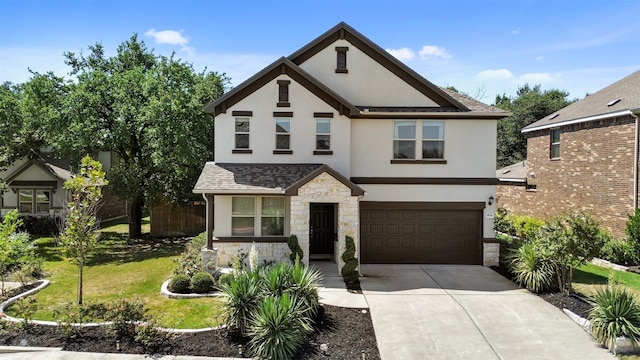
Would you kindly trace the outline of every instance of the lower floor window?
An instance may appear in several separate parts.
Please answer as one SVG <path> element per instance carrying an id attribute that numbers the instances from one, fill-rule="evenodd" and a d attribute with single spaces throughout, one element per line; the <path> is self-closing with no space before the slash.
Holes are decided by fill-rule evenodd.
<path id="1" fill-rule="evenodd" d="M 255 203 L 255 198 L 251 197 L 232 197 L 232 236 L 254 236 Z"/>
<path id="2" fill-rule="evenodd" d="M 22 189 L 18 191 L 19 195 L 19 201 L 18 208 L 21 213 L 47 213 L 49 212 L 51 200 L 50 199 L 51 192 L 47 190 L 30 190 Z"/>
<path id="3" fill-rule="evenodd" d="M 231 236 L 244 236 L 248 237 L 257 236 L 280 236 L 284 235 L 285 221 L 285 197 L 253 197 L 246 196 L 242 197 L 232 197 Z M 260 213 L 256 213 L 256 208 L 260 209 Z"/>
<path id="4" fill-rule="evenodd" d="M 284 197 L 262 197 L 262 206 L 261 229 L 263 236 L 269 236 L 284 235 Z"/>

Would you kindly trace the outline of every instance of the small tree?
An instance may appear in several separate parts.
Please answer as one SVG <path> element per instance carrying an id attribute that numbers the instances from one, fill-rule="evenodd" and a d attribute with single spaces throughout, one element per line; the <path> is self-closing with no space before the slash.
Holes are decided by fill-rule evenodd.
<path id="1" fill-rule="evenodd" d="M 5 277 L 9 272 L 11 268 L 15 263 L 16 259 L 20 257 L 19 251 L 16 253 L 17 248 L 15 243 L 20 238 L 13 236 L 18 228 L 22 225 L 22 221 L 17 210 L 13 210 L 6 214 L 0 225 L 0 279 L 2 283 L 1 285 L 0 294 L 4 296 L 5 291 L 4 284 Z"/>
<path id="2" fill-rule="evenodd" d="M 341 271 L 341 274 L 345 282 L 349 284 L 357 282 L 359 278 L 359 274 L 356 269 L 358 265 L 358 261 L 355 256 L 356 248 L 354 239 L 350 236 L 345 236 L 345 250 L 342 255 L 341 258 L 345 263 Z"/>
<path id="3" fill-rule="evenodd" d="M 549 259 L 555 264 L 557 280 L 561 291 L 568 293 L 570 292 L 574 270 L 592 259 L 598 255 L 604 243 L 604 238 L 600 229 L 600 224 L 587 214 L 579 213 L 563 218 L 558 218 L 554 220 L 542 230 L 542 235 L 541 240 L 543 244 L 548 250 Z"/>
<path id="4" fill-rule="evenodd" d="M 101 163 L 86 155 L 82 160 L 80 170 L 72 179 L 65 182 L 64 187 L 69 193 L 69 202 L 67 206 L 67 211 L 62 233 L 60 239 L 66 255 L 73 258 L 78 268 L 78 293 L 77 300 L 78 304 L 82 304 L 83 274 L 83 268 L 89 253 L 96 247 L 100 235 L 97 231 L 99 225 L 96 215 L 102 198 L 101 187 L 107 184 Z"/>

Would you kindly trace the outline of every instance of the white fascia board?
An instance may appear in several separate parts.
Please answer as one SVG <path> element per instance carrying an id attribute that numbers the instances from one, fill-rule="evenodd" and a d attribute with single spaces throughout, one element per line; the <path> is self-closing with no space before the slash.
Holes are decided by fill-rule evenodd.
<path id="1" fill-rule="evenodd" d="M 554 123 L 542 125 L 526 129 L 521 130 L 522 133 L 526 133 L 538 130 L 553 128 L 579 123 L 599 120 L 614 117 L 633 114 L 630 110 L 623 110 L 621 111 L 604 114 L 575 119 Z"/>
<path id="2" fill-rule="evenodd" d="M 208 194 L 222 195 L 229 194 L 234 194 L 232 195 L 239 194 L 253 195 L 272 194 L 284 194 L 284 190 L 280 188 L 273 189 L 235 189 L 237 190 L 231 189 L 201 189 L 193 190 L 193 193 Z"/>
<path id="3" fill-rule="evenodd" d="M 517 178 L 498 178 L 499 181 L 510 182 L 525 182 L 526 180 L 527 179 Z"/>

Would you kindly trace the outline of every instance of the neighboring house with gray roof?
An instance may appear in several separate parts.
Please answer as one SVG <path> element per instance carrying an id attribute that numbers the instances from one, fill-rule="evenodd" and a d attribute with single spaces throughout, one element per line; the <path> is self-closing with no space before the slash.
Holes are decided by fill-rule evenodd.
<path id="1" fill-rule="evenodd" d="M 531 215 L 545 219 L 567 213 L 584 210 L 590 212 L 617 236 L 623 236 L 628 217 L 638 206 L 638 166 L 640 159 L 638 152 L 640 100 L 640 70 L 526 127 L 521 131 L 527 135 L 527 159 L 524 173 L 519 173 L 520 184 L 513 182 L 498 187 L 498 205 L 517 213 Z M 509 170 L 512 166 L 496 171 L 499 178 L 501 172 Z"/>
<path id="2" fill-rule="evenodd" d="M 342 266 L 340 255 L 344 252 L 346 235 L 356 239 L 357 256 L 362 263 L 447 263 L 496 265 L 498 256 L 493 227 L 495 184 L 496 125 L 498 119 L 508 116 L 506 112 L 434 85 L 345 23 L 340 23 L 291 55 L 277 60 L 206 107 L 205 111 L 215 117 L 215 162 L 206 163 L 193 191 L 204 195 L 207 205 L 207 246 L 217 250 L 217 266 L 226 266 L 234 255 L 248 251 L 254 243 L 262 259 L 279 261 L 287 259 L 290 252 L 286 243 L 290 235 L 297 235 L 306 263 L 309 258 L 327 258 Z"/>

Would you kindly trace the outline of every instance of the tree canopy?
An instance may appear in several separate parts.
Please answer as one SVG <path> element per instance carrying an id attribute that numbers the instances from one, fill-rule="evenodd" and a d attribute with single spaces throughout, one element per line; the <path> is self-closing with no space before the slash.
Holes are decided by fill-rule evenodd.
<path id="1" fill-rule="evenodd" d="M 521 133 L 522 128 L 570 104 L 577 100 L 569 100 L 567 92 L 556 89 L 541 91 L 541 85 L 530 86 L 527 84 L 518 88 L 517 97 L 510 97 L 505 94 L 496 96 L 496 98 L 494 106 L 512 113 L 512 115 L 504 119 L 499 120 L 497 130 L 497 167 L 500 168 L 526 159 L 527 149 L 527 142 L 525 134 Z"/>

